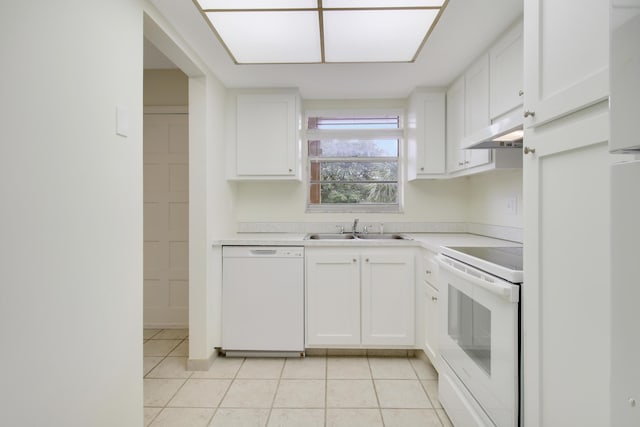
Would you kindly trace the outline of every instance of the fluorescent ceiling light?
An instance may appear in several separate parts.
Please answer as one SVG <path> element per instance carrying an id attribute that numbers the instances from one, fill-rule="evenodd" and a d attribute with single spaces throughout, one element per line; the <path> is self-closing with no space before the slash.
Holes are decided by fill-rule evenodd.
<path id="1" fill-rule="evenodd" d="M 448 0 L 223 0 L 194 0 L 201 12 L 234 61 L 239 64 L 293 63 L 403 62 L 413 62 L 445 8 Z"/>
<path id="2" fill-rule="evenodd" d="M 417 10 L 409 9 L 407 10 L 366 10 L 328 11 L 324 12 L 324 24 L 325 56 L 326 62 L 409 62 L 413 60 L 428 30 L 439 12 L 431 9 Z"/>
<path id="3" fill-rule="evenodd" d="M 275 11 L 267 13 L 257 12 L 239 12 L 205 13 L 230 52 L 238 63 L 316 63 L 321 62 L 321 53 L 319 41 L 319 28 L 317 22 L 317 12 L 309 11 Z"/>

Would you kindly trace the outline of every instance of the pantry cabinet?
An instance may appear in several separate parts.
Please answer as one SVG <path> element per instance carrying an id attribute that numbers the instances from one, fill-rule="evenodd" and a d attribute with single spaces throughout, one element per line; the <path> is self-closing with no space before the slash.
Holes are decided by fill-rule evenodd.
<path id="1" fill-rule="evenodd" d="M 231 92 L 227 106 L 227 161 L 227 177 L 231 180 L 301 180 L 300 99 L 296 90 L 266 90 L 257 92 Z"/>
<path id="2" fill-rule="evenodd" d="M 525 126 L 530 127 L 538 126 L 604 100 L 608 98 L 608 78 L 609 2 L 601 0 L 588 2 L 577 0 L 558 1 L 550 0 L 525 0 L 524 5 L 524 30 L 525 34 L 524 55 L 524 91 L 526 95 L 524 103 Z"/>
<path id="3" fill-rule="evenodd" d="M 325 247 L 321 248 L 308 248 L 306 252 L 306 345 L 310 347 L 370 347 L 391 346 L 412 347 L 415 343 L 415 267 L 413 250 L 396 248 L 392 251 L 382 249 Z"/>
<path id="4" fill-rule="evenodd" d="M 610 341 L 610 261 L 609 166 L 612 160 L 608 153 L 609 123 L 607 72 L 608 0 L 580 1 L 525 0 L 524 54 L 524 108 L 536 114 L 525 119 L 523 178 L 524 220 L 524 269 L 526 276 L 522 291 L 523 373 L 524 424 L 534 426 L 576 425 L 592 427 L 610 425 L 610 350 L 608 345 L 592 345 Z"/>

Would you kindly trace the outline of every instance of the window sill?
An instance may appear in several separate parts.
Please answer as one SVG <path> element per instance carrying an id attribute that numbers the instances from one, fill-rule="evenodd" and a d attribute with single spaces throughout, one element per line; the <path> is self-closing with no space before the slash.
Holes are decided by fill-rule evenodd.
<path id="1" fill-rule="evenodd" d="M 373 204 L 367 205 L 353 205 L 346 204 L 342 205 L 307 205 L 305 213 L 391 213 L 391 214 L 395 213 L 399 214 L 403 213 L 402 207 L 398 205 L 377 205 Z"/>

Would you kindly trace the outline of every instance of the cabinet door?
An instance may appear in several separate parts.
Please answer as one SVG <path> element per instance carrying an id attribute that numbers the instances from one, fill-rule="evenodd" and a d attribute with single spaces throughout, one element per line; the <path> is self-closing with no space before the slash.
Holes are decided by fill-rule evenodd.
<path id="1" fill-rule="evenodd" d="M 409 150 L 408 163 L 408 179 L 415 179 L 425 175 L 430 178 L 435 174 L 442 174 L 446 172 L 445 112 L 445 92 L 420 92 L 412 94 L 409 105 L 408 120 L 408 146 Z"/>
<path id="2" fill-rule="evenodd" d="M 490 125 L 489 116 L 489 66 L 488 55 L 484 54 L 465 72 L 465 114 L 464 118 L 465 126 L 465 136 L 471 135 L 478 131 L 483 129 Z"/>
<path id="3" fill-rule="evenodd" d="M 596 0 L 588 2 L 581 0 L 524 0 L 524 89 L 525 95 L 524 110 L 535 114 L 525 119 L 525 126 L 534 127 L 579 110 L 607 98 L 609 90 L 608 83 L 609 0 Z"/>
<path id="4" fill-rule="evenodd" d="M 512 28 L 491 48 L 489 53 L 490 69 L 490 118 L 494 119 L 522 105 L 523 101 L 523 51 L 522 22 L 520 22 Z"/>
<path id="5" fill-rule="evenodd" d="M 296 177 L 297 172 L 297 154 L 298 148 L 297 133 L 297 97 L 293 94 L 238 94 L 237 98 L 236 133 L 236 171 L 238 176 L 266 176 Z"/>
<path id="6" fill-rule="evenodd" d="M 609 164 L 611 160 L 607 152 L 608 125 L 607 102 L 538 128 L 525 128 L 525 144 L 536 151 L 524 156 L 523 173 L 525 212 L 524 268 L 526 279 L 522 289 L 522 311 L 524 374 L 524 424 L 528 426 L 600 426 L 611 425 L 608 418 L 610 343 L 609 206 Z"/>
<path id="7" fill-rule="evenodd" d="M 425 327 L 425 336 L 424 349 L 425 353 L 432 363 L 434 367 L 438 368 L 438 357 L 439 309 L 438 301 L 439 295 L 439 291 L 427 283 L 423 283 L 424 291 Z"/>
<path id="8" fill-rule="evenodd" d="M 359 257 L 356 253 L 344 252 L 334 249 L 327 251 L 308 249 L 306 253 L 306 269 L 307 345 L 360 345 L 360 267 Z"/>
<path id="9" fill-rule="evenodd" d="M 449 88 L 446 95 L 446 129 L 447 133 L 446 137 L 447 145 L 447 168 L 448 172 L 452 172 L 460 170 L 465 167 L 464 150 L 461 149 L 462 140 L 464 136 L 465 116 L 465 83 L 464 78 L 458 78 Z"/>
<path id="10" fill-rule="evenodd" d="M 489 69 L 488 54 L 484 54 L 469 68 L 465 74 L 465 112 L 464 116 L 465 130 L 465 136 L 471 135 L 476 132 L 490 126 L 489 113 Z M 491 158 L 491 150 L 480 149 L 482 150 L 463 150 L 463 168 L 469 168 L 486 164 L 490 162 Z"/>
<path id="11" fill-rule="evenodd" d="M 381 253 L 362 251 L 362 345 L 415 345 L 415 272 L 414 257 L 413 253 L 397 253 L 397 251 Z"/>

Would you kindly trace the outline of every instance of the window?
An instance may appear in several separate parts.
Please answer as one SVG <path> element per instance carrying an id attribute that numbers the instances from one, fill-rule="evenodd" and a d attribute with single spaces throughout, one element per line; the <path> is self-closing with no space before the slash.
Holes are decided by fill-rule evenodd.
<path id="1" fill-rule="evenodd" d="M 400 210 L 401 191 L 400 182 L 400 144 L 402 132 L 400 124 L 400 115 L 376 115 L 312 115 L 307 118 L 308 181 L 308 211 L 375 212 L 391 212 Z"/>

